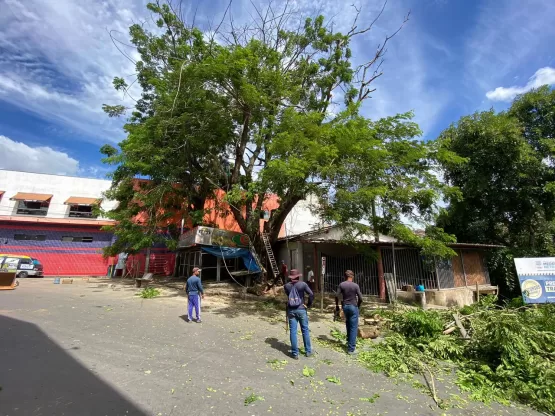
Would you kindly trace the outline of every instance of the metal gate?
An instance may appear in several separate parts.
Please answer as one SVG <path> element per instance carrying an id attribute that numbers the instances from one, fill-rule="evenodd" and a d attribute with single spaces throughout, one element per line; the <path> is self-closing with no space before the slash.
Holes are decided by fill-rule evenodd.
<path id="1" fill-rule="evenodd" d="M 322 253 L 322 257 L 326 257 L 326 270 L 324 278 L 324 291 L 328 293 L 335 292 L 339 284 L 345 280 L 344 273 L 347 270 L 352 270 L 355 275 L 354 281 L 358 284 L 363 295 L 379 296 L 379 290 L 377 266 L 377 262 L 364 255 L 360 254 L 353 256 L 346 257 L 330 256 Z"/>

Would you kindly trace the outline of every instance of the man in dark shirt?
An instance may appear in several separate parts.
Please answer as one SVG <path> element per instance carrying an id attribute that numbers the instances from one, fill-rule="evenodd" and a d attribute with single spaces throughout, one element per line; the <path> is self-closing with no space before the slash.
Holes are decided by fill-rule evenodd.
<path id="1" fill-rule="evenodd" d="M 289 325 L 292 357 L 297 360 L 299 353 L 297 335 L 297 324 L 300 324 L 306 356 L 309 357 L 312 355 L 312 350 L 309 331 L 307 308 L 311 307 L 314 299 L 314 295 L 312 291 L 305 282 L 299 280 L 301 275 L 297 269 L 292 269 L 289 273 L 289 282 L 284 285 L 284 290 L 288 298 L 294 286 L 303 302 L 300 306 L 296 307 L 290 306 L 290 302 L 287 303 L 287 316 Z M 306 293 L 308 296 L 308 302 L 305 307 L 304 301 Z"/>
<path id="2" fill-rule="evenodd" d="M 201 268 L 195 267 L 193 269 L 193 275 L 189 277 L 186 283 L 186 292 L 188 296 L 188 322 L 191 322 L 193 319 L 193 307 L 196 314 L 196 322 L 200 323 L 201 321 L 200 308 L 201 310 L 201 298 L 204 299 L 204 291 L 200 277 Z"/>
<path id="3" fill-rule="evenodd" d="M 339 311 L 339 296 L 342 296 L 342 305 L 345 318 L 347 334 L 347 341 L 348 353 L 352 355 L 355 354 L 357 334 L 358 332 L 359 308 L 362 302 L 362 294 L 360 290 L 359 285 L 353 282 L 354 274 L 352 270 L 347 270 L 345 273 L 346 280 L 339 285 L 337 291 L 335 299 L 336 303 L 336 311 Z"/>

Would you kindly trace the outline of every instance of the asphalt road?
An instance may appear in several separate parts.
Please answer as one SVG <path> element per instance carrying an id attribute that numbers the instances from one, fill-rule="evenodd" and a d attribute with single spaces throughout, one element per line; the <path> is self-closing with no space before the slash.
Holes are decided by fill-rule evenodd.
<path id="1" fill-rule="evenodd" d="M 204 307 L 202 324 L 184 322 L 185 302 L 182 295 L 170 292 L 159 298 L 143 300 L 135 296 L 135 288 L 84 282 L 77 278 L 72 285 L 56 285 L 49 279 L 26 279 L 15 291 L 0 291 L 0 416 L 121 415 L 377 415 L 535 414 L 528 410 L 467 403 L 462 409 L 441 410 L 435 407 L 431 398 L 408 385 L 369 372 L 348 356 L 315 344 L 318 356 L 294 361 L 287 356 L 288 338 L 279 315 L 273 318 L 262 309 L 246 309 L 211 301 L 208 294 Z M 329 332 L 330 322 L 324 320 L 312 323 L 313 338 Z M 303 376 L 304 365 L 314 369 L 314 377 Z M 327 377 L 335 377 L 341 384 L 328 381 Z M 360 400 L 374 396 L 374 402 Z"/>

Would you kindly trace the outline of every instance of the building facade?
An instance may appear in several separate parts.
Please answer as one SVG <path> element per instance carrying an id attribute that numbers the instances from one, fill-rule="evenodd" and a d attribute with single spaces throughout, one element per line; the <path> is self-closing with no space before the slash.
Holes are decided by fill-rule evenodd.
<path id="1" fill-rule="evenodd" d="M 95 215 L 95 205 L 107 210 L 115 208 L 118 202 L 106 200 L 103 195 L 112 183 L 108 180 L 4 170 L 0 170 L 0 254 L 11 254 L 28 255 L 42 261 L 45 276 L 105 276 L 108 272 L 108 267 L 117 261 L 102 257 L 103 249 L 112 244 L 114 235 L 102 228 L 115 222 Z M 147 251 L 128 257 L 123 274 L 138 275 L 148 271 L 157 274 L 174 275 L 175 254 L 159 245 Z M 317 223 L 309 208 L 316 202 L 309 198 L 297 205 L 287 217 L 280 233 L 280 238 L 314 228 Z M 240 231 L 239 226 L 231 214 L 224 216 L 215 207 L 213 200 L 208 200 L 206 207 L 208 211 L 205 220 L 218 228 L 233 231 Z M 279 206 L 278 198 L 272 194 L 264 201 L 263 209 L 269 213 Z M 223 192 L 216 192 L 216 199 L 223 197 Z M 218 203 L 225 209 L 225 202 Z M 265 220 L 261 219 L 261 229 Z"/>
<path id="2" fill-rule="evenodd" d="M 105 275 L 110 261 L 102 256 L 102 249 L 112 244 L 113 234 L 102 230 L 103 226 L 113 224 L 113 222 L 95 215 L 95 205 L 105 209 L 114 209 L 116 202 L 103 199 L 103 194 L 110 186 L 110 181 L 106 180 L 2 170 L 0 170 L 0 253 L 28 255 L 42 261 L 45 275 L 66 276 L 86 276 Z"/>

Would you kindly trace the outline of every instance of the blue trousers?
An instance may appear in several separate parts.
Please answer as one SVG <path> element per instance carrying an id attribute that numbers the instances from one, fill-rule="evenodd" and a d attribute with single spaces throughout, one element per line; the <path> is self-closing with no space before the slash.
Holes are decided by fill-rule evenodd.
<path id="1" fill-rule="evenodd" d="M 201 319 L 200 311 L 201 303 L 201 299 L 200 295 L 197 294 L 193 295 L 189 295 L 188 298 L 188 318 L 191 322 L 192 318 L 193 308 L 194 308 L 196 315 L 196 319 L 199 320 Z"/>
<path id="2" fill-rule="evenodd" d="M 303 341 L 306 354 L 311 354 L 312 350 L 309 331 L 308 320 L 308 316 L 307 312 L 305 308 L 301 308 L 297 309 L 288 311 L 288 318 L 290 334 L 291 347 L 291 351 L 293 356 L 298 356 L 299 354 L 297 335 L 297 324 L 300 324 Z"/>
<path id="3" fill-rule="evenodd" d="M 356 348 L 356 343 L 358 330 L 359 312 L 358 306 L 347 304 L 343 306 L 343 310 L 345 318 L 347 334 L 347 344 L 349 352 L 354 352 Z"/>

